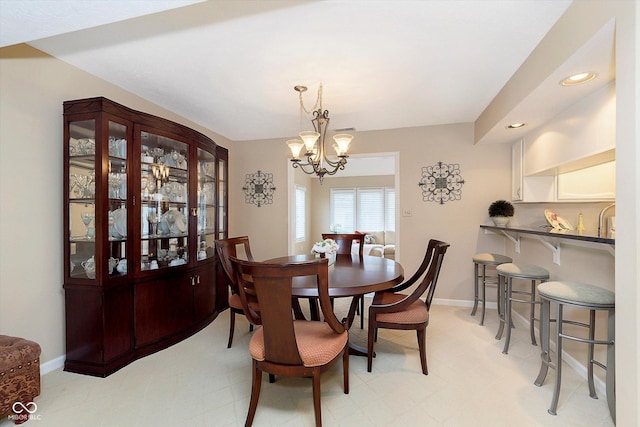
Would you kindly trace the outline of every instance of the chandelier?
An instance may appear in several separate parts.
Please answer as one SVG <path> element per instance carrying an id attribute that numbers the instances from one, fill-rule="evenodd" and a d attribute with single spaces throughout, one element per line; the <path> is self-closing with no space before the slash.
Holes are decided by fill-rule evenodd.
<path id="1" fill-rule="evenodd" d="M 292 156 L 291 160 L 293 168 L 299 168 L 306 174 L 317 175 L 321 184 L 325 175 L 333 175 L 339 170 L 344 170 L 347 162 L 347 153 L 353 136 L 348 134 L 337 134 L 333 136 L 335 143 L 333 147 L 336 152 L 337 159 L 330 159 L 327 155 L 325 148 L 325 138 L 330 119 L 328 110 L 323 110 L 322 103 L 322 84 L 320 84 L 316 101 L 312 111 L 307 110 L 304 106 L 302 95 L 308 87 L 298 85 L 293 88 L 299 93 L 301 118 L 304 113 L 313 115 L 312 123 L 315 131 L 306 131 L 299 134 L 300 139 L 294 139 L 286 141 L 291 151 Z M 305 148 L 304 159 L 300 158 L 303 147 Z"/>

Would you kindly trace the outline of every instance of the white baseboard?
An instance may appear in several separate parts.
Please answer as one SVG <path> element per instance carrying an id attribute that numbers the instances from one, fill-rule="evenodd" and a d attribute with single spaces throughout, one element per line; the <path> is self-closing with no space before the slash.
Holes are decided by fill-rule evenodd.
<path id="1" fill-rule="evenodd" d="M 474 302 L 469 300 L 464 300 L 446 299 L 434 298 L 432 301 L 433 304 L 440 305 L 452 306 L 469 307 L 473 307 Z M 486 308 L 493 309 L 497 309 L 497 302 L 486 302 Z"/>
<path id="2" fill-rule="evenodd" d="M 64 365 L 65 357 L 64 355 L 49 361 L 41 364 L 40 367 L 40 374 L 43 375 L 47 374 L 55 370 L 63 367 Z"/>

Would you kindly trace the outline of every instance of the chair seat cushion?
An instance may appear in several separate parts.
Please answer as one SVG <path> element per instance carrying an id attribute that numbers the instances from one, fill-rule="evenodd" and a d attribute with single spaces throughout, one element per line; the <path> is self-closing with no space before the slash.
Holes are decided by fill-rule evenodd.
<path id="1" fill-rule="evenodd" d="M 541 296 L 551 300 L 580 305 L 597 306 L 615 306 L 615 293 L 609 290 L 597 286 L 584 283 L 565 281 L 551 281 L 538 285 L 538 291 Z"/>
<path id="2" fill-rule="evenodd" d="M 237 294 L 230 294 L 229 297 L 229 306 L 232 308 L 238 309 L 242 310 L 242 305 L 240 296 Z"/>
<path id="3" fill-rule="evenodd" d="M 505 263 L 512 263 L 512 258 L 507 256 L 491 253 L 478 253 L 473 256 L 472 259 L 474 263 L 488 265 L 499 265 Z"/>
<path id="4" fill-rule="evenodd" d="M 517 278 L 528 279 L 549 279 L 549 271 L 540 266 L 523 264 L 507 263 L 499 265 L 496 269 L 498 274 Z"/>
<path id="5" fill-rule="evenodd" d="M 304 365 L 309 367 L 325 365 L 342 352 L 348 341 L 348 332 L 346 331 L 340 334 L 336 333 L 327 323 L 318 321 L 294 320 L 294 328 L 298 350 Z M 253 359 L 260 361 L 265 361 L 265 352 L 263 328 L 258 328 L 250 340 L 249 351 Z"/>
<path id="6" fill-rule="evenodd" d="M 404 310 L 398 312 L 386 313 L 376 313 L 376 321 L 381 322 L 404 324 L 415 324 L 427 322 L 429 318 L 429 313 L 427 309 L 426 304 L 422 299 L 418 299 Z M 373 302 L 374 305 L 383 305 L 395 303 L 407 297 L 407 295 L 388 292 L 383 292 L 375 294 Z"/>

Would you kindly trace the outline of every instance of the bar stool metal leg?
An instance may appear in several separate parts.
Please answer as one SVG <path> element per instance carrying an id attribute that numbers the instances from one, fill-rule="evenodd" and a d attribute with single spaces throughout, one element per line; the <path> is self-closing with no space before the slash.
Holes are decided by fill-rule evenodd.
<path id="1" fill-rule="evenodd" d="M 561 383 L 562 359 L 561 360 L 562 350 L 562 341 L 561 337 L 562 333 L 563 317 L 563 304 L 557 304 L 556 317 L 556 349 L 554 367 L 555 365 L 556 374 L 554 386 L 554 390 L 551 404 L 548 410 L 551 415 L 556 415 L 557 406 L 558 402 Z"/>
<path id="2" fill-rule="evenodd" d="M 588 384 L 591 398 L 598 399 L 596 392 L 594 382 L 594 373 L 593 366 L 596 362 L 594 359 L 594 350 L 595 346 L 594 342 L 595 338 L 595 310 L 590 310 L 589 325 L 589 333 L 588 338 L 590 341 L 588 345 L 588 362 L 587 366 L 588 370 L 587 374 L 588 378 Z"/>
<path id="3" fill-rule="evenodd" d="M 474 303 L 473 308 L 470 314 L 471 316 L 475 316 L 478 307 L 479 295 L 479 285 L 478 264 L 474 262 Z"/>
<path id="4" fill-rule="evenodd" d="M 512 289 L 512 278 L 507 276 L 506 280 L 505 295 L 504 294 L 505 304 L 505 322 L 509 325 L 513 325 L 512 318 L 512 301 L 511 297 Z M 506 335 L 504 347 L 502 353 L 507 355 L 510 342 L 511 334 L 511 327 L 507 326 L 506 329 Z"/>
<path id="5" fill-rule="evenodd" d="M 535 332 L 534 321 L 538 319 L 535 318 L 535 310 L 536 304 L 535 300 L 536 288 L 536 280 L 531 280 L 531 298 L 532 300 L 530 312 L 530 333 L 532 345 L 537 345 L 535 337 Z"/>
<path id="6" fill-rule="evenodd" d="M 606 390 L 608 406 L 614 425 L 616 421 L 616 403 L 615 380 L 615 310 L 611 309 L 608 312 L 607 326 L 608 332 L 606 379 Z"/>
<path id="7" fill-rule="evenodd" d="M 540 314 L 541 322 L 540 330 L 541 336 L 540 338 L 542 351 L 541 354 L 541 367 L 538 376 L 534 382 L 535 386 L 542 386 L 548 372 L 548 369 L 552 363 L 550 356 L 550 302 L 548 299 L 542 298 L 542 302 Z M 554 368 L 556 367 L 552 366 L 550 367 Z"/>
<path id="8" fill-rule="evenodd" d="M 503 277 L 499 275 L 498 278 L 498 293 L 497 308 L 499 320 L 499 327 L 495 339 L 500 340 L 502 336 L 504 330 L 505 316 L 505 311 L 504 306 L 505 302 L 504 291 L 505 286 Z"/>

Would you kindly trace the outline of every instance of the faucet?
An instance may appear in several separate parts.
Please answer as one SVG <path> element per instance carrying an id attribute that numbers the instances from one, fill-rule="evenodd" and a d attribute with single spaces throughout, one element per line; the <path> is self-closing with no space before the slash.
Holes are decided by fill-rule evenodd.
<path id="1" fill-rule="evenodd" d="M 599 215 L 598 230 L 598 237 L 603 237 L 602 234 L 604 215 L 606 211 L 613 207 L 615 207 L 615 203 L 612 203 L 602 209 Z"/>

